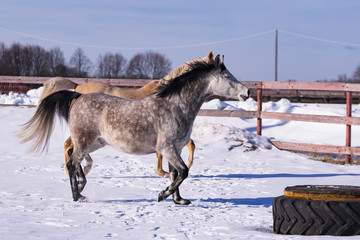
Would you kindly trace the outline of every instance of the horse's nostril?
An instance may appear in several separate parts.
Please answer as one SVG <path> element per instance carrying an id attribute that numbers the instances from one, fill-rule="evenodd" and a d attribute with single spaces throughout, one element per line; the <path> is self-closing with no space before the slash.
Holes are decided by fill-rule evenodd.
<path id="1" fill-rule="evenodd" d="M 244 100 L 248 99 L 250 96 L 250 90 L 248 89 L 246 93 L 240 94 L 239 96 Z"/>

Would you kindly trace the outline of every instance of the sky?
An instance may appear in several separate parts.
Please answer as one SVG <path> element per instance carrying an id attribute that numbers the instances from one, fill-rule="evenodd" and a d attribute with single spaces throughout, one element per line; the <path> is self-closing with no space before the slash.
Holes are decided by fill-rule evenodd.
<path id="1" fill-rule="evenodd" d="M 345 74 L 350 78 L 360 63 L 360 37 L 359 24 L 360 0 L 300 0 L 296 1 L 282 0 L 228 0 L 217 1 L 209 0 L 156 1 L 140 0 L 135 1 L 101 0 L 64 0 L 60 1 L 38 0 L 6 0 L 1 2 L 0 15 L 0 41 L 9 47 L 12 43 L 31 44 L 39 45 L 47 49 L 60 46 L 68 62 L 76 48 L 80 47 L 95 65 L 99 54 L 120 52 L 129 60 L 137 53 L 151 50 L 165 55 L 171 61 L 174 68 L 190 60 L 205 56 L 211 51 L 225 56 L 225 65 L 240 81 L 273 81 L 275 77 L 275 29 L 279 29 L 278 42 L 278 80 L 312 81 L 337 79 L 339 74 Z"/>

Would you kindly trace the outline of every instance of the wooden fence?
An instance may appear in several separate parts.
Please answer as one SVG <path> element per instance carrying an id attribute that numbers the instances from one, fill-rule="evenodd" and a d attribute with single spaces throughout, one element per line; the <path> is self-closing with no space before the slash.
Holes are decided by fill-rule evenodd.
<path id="1" fill-rule="evenodd" d="M 360 94 L 360 84 L 337 83 L 303 82 L 243 82 L 252 92 L 256 91 L 257 105 L 257 111 L 221 110 L 200 110 L 198 116 L 230 117 L 253 118 L 257 118 L 257 134 L 261 136 L 262 130 L 262 119 L 277 119 L 289 121 L 302 121 L 323 123 L 346 124 L 346 133 L 345 146 L 317 145 L 319 144 L 302 143 L 288 142 L 272 140 L 271 142 L 280 149 L 289 150 L 322 153 L 345 154 L 345 163 L 351 163 L 351 155 L 360 155 L 360 148 L 351 147 L 351 125 L 360 125 L 360 118 L 351 116 L 352 109 L 352 93 Z M 346 95 L 346 116 L 335 116 L 285 113 L 268 112 L 262 111 L 263 93 L 264 90 L 294 90 L 292 91 L 304 90 L 328 92 L 344 92 Z M 83 83 L 95 80 L 106 82 L 110 84 L 125 87 L 139 87 L 144 85 L 151 80 L 107 79 L 75 78 L 69 78 L 76 83 Z M 42 84 L 48 80 L 48 78 L 28 77 L 12 77 L 0 76 L 0 83 L 36 84 Z"/>
<path id="2" fill-rule="evenodd" d="M 346 124 L 346 133 L 345 146 L 339 146 L 323 145 L 303 143 L 287 142 L 272 140 L 271 142 L 280 149 L 287 150 L 322 153 L 345 154 L 345 163 L 351 163 L 351 155 L 360 155 L 360 148 L 351 147 L 351 125 L 360 125 L 360 118 L 351 116 L 352 108 L 352 92 L 360 92 L 360 84 L 335 83 L 303 82 L 243 82 L 250 88 L 257 89 L 257 111 L 231 111 L 207 110 L 203 111 L 198 115 L 207 116 L 219 116 L 248 117 L 257 118 L 257 134 L 261 136 L 262 130 L 262 119 L 277 119 L 289 121 L 302 121 L 323 123 Z M 262 111 L 262 101 L 263 103 L 262 92 L 264 89 L 306 90 L 327 91 L 338 91 L 346 93 L 346 116 L 333 116 L 321 115 L 299 114 L 268 112 Z"/>

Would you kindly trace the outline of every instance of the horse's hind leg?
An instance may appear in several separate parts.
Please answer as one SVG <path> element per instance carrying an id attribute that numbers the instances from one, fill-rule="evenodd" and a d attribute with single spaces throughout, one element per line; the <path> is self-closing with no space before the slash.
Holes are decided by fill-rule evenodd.
<path id="1" fill-rule="evenodd" d="M 65 171 L 67 175 L 69 175 L 68 171 L 67 164 L 68 163 L 73 152 L 73 149 L 74 147 L 71 140 L 71 137 L 70 137 L 65 141 L 64 146 L 65 164 Z M 86 154 L 85 156 L 86 164 L 84 168 L 84 174 L 87 175 L 90 171 L 92 167 L 93 161 L 89 154 Z"/>
<path id="2" fill-rule="evenodd" d="M 157 175 L 158 175 L 165 178 L 169 178 L 169 173 L 165 172 L 162 168 L 162 161 L 163 157 L 160 153 L 156 153 L 157 159 L 157 166 L 156 171 Z"/>
<path id="3" fill-rule="evenodd" d="M 87 182 L 84 172 L 81 166 L 81 164 L 76 173 L 78 181 L 78 189 L 80 193 L 82 192 Z"/>
<path id="4" fill-rule="evenodd" d="M 72 154 L 69 161 L 68 160 L 67 167 L 69 172 L 70 182 L 73 198 L 74 201 L 85 201 L 86 199 L 85 197 L 80 194 L 80 193 L 83 189 L 84 188 L 86 183 L 86 179 L 81 167 L 80 162 L 83 157 L 78 156 L 78 154 Z"/>

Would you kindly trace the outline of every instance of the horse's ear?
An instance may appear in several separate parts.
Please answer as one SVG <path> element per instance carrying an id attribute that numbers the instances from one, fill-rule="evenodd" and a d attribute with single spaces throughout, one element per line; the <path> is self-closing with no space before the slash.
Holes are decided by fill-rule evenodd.
<path id="1" fill-rule="evenodd" d="M 209 64 L 213 63 L 213 60 L 214 52 L 212 51 L 208 54 L 207 59 L 207 63 Z"/>
<path id="2" fill-rule="evenodd" d="M 222 55 L 222 58 L 220 63 L 223 64 L 224 64 L 224 55 Z"/>
<path id="3" fill-rule="evenodd" d="M 218 54 L 215 58 L 215 66 L 217 69 L 220 65 L 220 55 Z"/>

